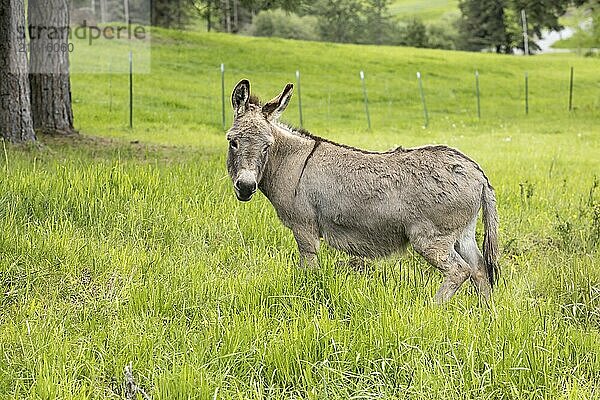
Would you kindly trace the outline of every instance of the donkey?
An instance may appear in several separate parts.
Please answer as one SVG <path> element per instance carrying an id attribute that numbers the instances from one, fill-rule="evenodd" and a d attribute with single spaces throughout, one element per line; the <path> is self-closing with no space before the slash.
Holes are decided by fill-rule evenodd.
<path id="1" fill-rule="evenodd" d="M 445 279 L 434 297 L 438 304 L 449 300 L 469 277 L 480 295 L 488 300 L 499 272 L 497 235 L 498 223 L 495 194 L 490 182 L 478 164 L 456 149 L 438 145 L 404 149 L 399 148 L 385 152 L 367 151 L 336 143 L 277 121 L 290 101 L 294 85 L 288 83 L 280 94 L 264 105 L 254 96 L 250 96 L 250 82 L 242 79 L 231 93 L 235 119 L 226 136 L 229 143 L 227 167 L 238 201 L 249 201 L 258 189 L 268 198 L 284 225 L 291 229 L 299 250 L 301 267 L 316 265 L 321 237 L 333 247 L 349 253 L 353 261 L 385 256 L 403 249 L 409 244 L 431 264 L 443 273 Z M 475 232 L 478 214 L 482 208 L 484 229 L 483 256 L 477 247 Z"/>

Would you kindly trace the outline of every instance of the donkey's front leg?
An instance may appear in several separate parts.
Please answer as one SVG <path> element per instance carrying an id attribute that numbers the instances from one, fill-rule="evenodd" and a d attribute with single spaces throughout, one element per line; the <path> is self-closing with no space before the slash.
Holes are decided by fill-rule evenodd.
<path id="1" fill-rule="evenodd" d="M 302 227 L 301 228 L 293 229 L 293 233 L 298 246 L 298 248 L 300 255 L 300 268 L 316 267 L 318 263 L 317 255 L 320 243 L 319 236 L 311 228 Z"/>

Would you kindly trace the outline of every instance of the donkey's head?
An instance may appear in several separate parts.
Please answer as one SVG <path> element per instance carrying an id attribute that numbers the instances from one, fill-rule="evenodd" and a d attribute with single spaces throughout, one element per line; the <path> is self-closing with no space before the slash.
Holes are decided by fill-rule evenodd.
<path id="1" fill-rule="evenodd" d="M 235 87 L 232 94 L 232 103 L 234 111 L 234 119 L 233 124 L 226 136 L 229 143 L 229 148 L 227 160 L 227 169 L 232 180 L 236 196 L 241 201 L 249 201 L 256 191 L 261 180 L 269 155 L 269 150 L 274 141 L 273 130 L 273 122 L 277 120 L 288 104 L 292 94 L 293 84 L 287 84 L 282 92 L 276 97 L 262 106 L 256 98 L 250 96 L 250 85 L 248 80 L 242 80 Z"/>

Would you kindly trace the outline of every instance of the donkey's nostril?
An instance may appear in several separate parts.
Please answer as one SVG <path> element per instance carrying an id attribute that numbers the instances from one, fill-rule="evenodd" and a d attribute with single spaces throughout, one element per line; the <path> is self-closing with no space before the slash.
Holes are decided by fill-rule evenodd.
<path id="1" fill-rule="evenodd" d="M 234 184 L 234 186 L 238 193 L 238 197 L 241 199 L 248 199 L 256 192 L 257 188 L 257 183 L 254 181 L 237 180 Z"/>

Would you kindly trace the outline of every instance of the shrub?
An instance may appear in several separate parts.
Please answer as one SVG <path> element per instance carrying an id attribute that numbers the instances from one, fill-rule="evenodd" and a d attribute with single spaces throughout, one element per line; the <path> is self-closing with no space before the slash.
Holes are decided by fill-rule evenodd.
<path id="1" fill-rule="evenodd" d="M 433 23 L 427 27 L 427 31 L 429 43 L 428 47 L 442 49 L 455 50 L 457 47 L 457 42 L 459 35 L 457 27 L 458 23 L 458 15 L 452 14 L 447 14 L 441 19 Z"/>
<path id="2" fill-rule="evenodd" d="M 296 14 L 277 9 L 275 10 L 268 10 L 262 11 L 254 17 L 252 25 L 249 30 L 249 33 L 254 36 L 265 36 L 269 37 L 274 36 L 288 39 L 315 40 L 319 40 L 318 27 L 318 21 L 316 17 L 312 16 L 299 16 Z"/>
<path id="3" fill-rule="evenodd" d="M 401 36 L 401 44 L 414 47 L 428 47 L 428 40 L 427 29 L 425 25 L 419 18 L 414 18 L 407 21 L 401 25 L 402 38 Z"/>

